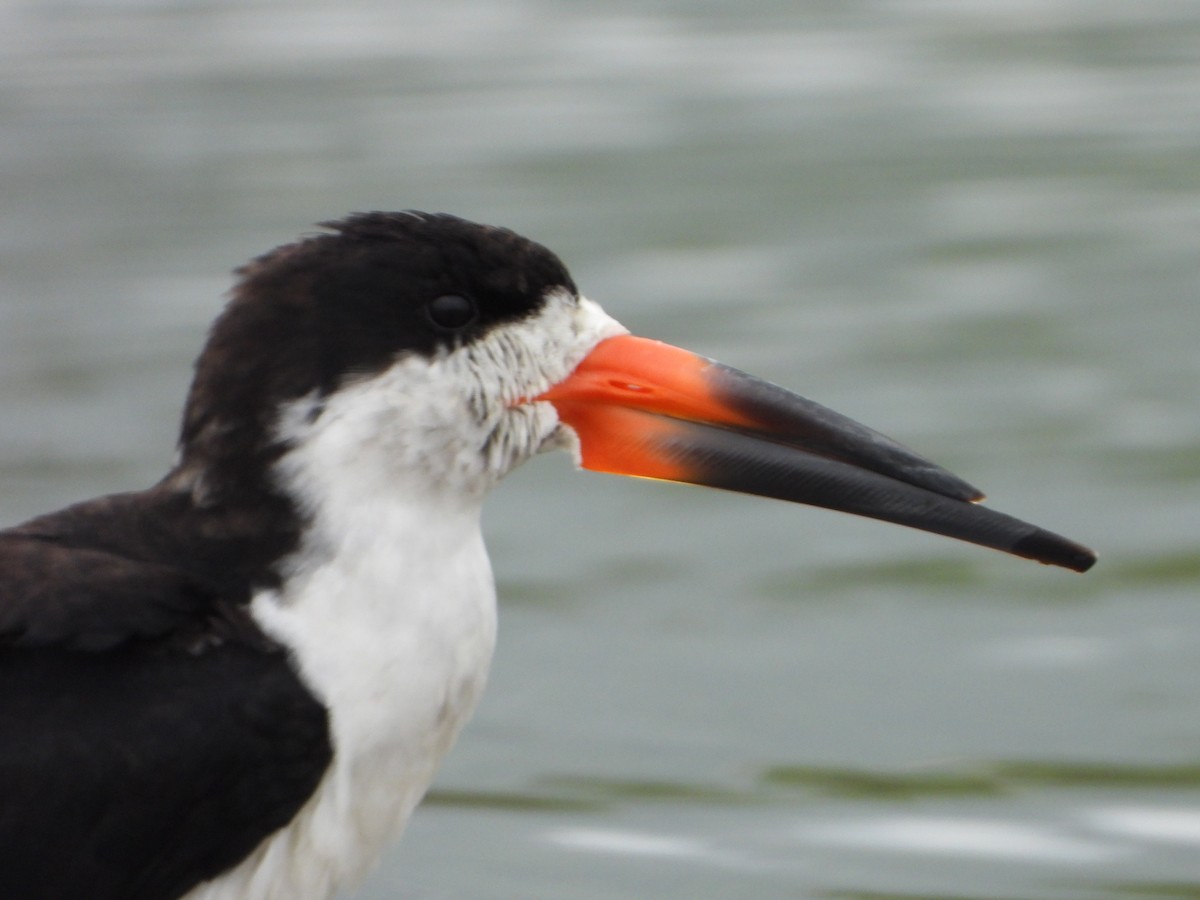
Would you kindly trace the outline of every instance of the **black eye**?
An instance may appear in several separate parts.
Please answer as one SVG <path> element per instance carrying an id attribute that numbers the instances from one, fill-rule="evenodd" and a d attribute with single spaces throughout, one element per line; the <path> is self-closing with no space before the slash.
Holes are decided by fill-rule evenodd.
<path id="1" fill-rule="evenodd" d="M 456 294 L 446 294 L 438 297 L 429 302 L 426 307 L 428 315 L 433 324 L 440 328 L 450 330 L 458 330 L 474 322 L 477 317 L 477 311 L 474 301 L 467 297 Z"/>

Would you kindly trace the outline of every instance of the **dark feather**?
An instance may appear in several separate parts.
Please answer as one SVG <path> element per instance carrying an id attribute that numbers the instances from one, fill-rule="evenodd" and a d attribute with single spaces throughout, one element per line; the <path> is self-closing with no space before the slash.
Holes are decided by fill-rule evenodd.
<path id="1" fill-rule="evenodd" d="M 254 587 L 273 583 L 271 559 L 293 544 L 295 525 L 272 504 L 241 512 L 198 509 L 187 494 L 162 486 L 147 492 L 100 498 L 0 533 L 0 847 L 0 898 L 168 900 L 242 860 L 271 832 L 286 824 L 312 794 L 332 756 L 326 711 L 301 682 L 282 649 L 257 627 L 245 606 Z M 245 541 L 246 528 L 259 533 L 260 541 Z"/>
<path id="2" fill-rule="evenodd" d="M 0 835 L 4 861 L 0 868 L 0 897 L 28 900 L 165 900 L 175 898 L 241 860 L 266 836 L 289 821 L 312 793 L 331 757 L 325 711 L 301 684 L 281 653 L 268 653 L 236 643 L 226 643 L 201 653 L 157 652 L 149 647 L 129 644 L 100 653 L 80 653 L 59 647 L 9 650 L 0 655 Z"/>

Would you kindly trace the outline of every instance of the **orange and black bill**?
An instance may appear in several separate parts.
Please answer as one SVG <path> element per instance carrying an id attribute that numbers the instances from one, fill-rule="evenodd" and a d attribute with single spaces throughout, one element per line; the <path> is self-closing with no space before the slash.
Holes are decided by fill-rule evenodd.
<path id="1" fill-rule="evenodd" d="M 702 485 L 823 507 L 905 525 L 1083 573 L 1097 560 L 1093 551 L 1056 534 L 976 504 L 984 495 L 967 483 L 883 435 L 771 383 L 675 347 L 626 334 L 602 341 L 566 379 L 535 399 L 553 403 L 561 421 L 577 433 L 584 469 Z"/>

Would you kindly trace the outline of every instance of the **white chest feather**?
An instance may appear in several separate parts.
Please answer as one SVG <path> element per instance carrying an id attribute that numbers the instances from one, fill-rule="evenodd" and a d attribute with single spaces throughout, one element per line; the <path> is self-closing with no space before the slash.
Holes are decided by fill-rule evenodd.
<path id="1" fill-rule="evenodd" d="M 303 397 L 281 410 L 278 432 L 289 451 L 277 462 L 276 479 L 308 520 L 303 543 L 284 568 L 284 588 L 255 596 L 251 611 L 264 630 L 289 648 L 301 677 L 329 710 L 335 759 L 312 797 L 290 823 L 269 837 L 235 869 L 187 894 L 189 900 L 319 900 L 357 882 L 398 835 L 480 696 L 490 664 L 497 630 L 494 585 L 479 527 L 480 508 L 486 491 L 515 465 L 563 438 L 550 404 L 518 403 L 562 379 L 598 340 L 624 330 L 593 304 L 556 291 L 538 318 L 499 328 L 486 339 L 434 358 L 406 357 L 373 378 L 344 386 L 327 398 Z"/>
<path id="2" fill-rule="evenodd" d="M 294 449 L 279 462 L 277 474 L 310 520 L 301 547 L 285 565 L 283 587 L 256 595 L 250 610 L 264 630 L 288 648 L 300 676 L 329 711 L 334 758 L 313 796 L 289 824 L 266 839 L 247 859 L 225 875 L 192 891 L 187 900 L 319 900 L 357 882 L 398 835 L 476 703 L 484 685 L 495 642 L 496 620 L 494 585 L 479 526 L 482 491 L 451 490 L 413 462 L 419 453 L 401 444 L 387 426 L 388 403 L 380 395 L 387 384 L 345 394 L 309 428 L 305 402 L 285 412 L 283 430 L 291 432 Z M 441 469 L 448 455 L 432 453 L 429 468 Z"/>
<path id="3" fill-rule="evenodd" d="M 411 522 L 412 510 L 394 509 L 382 529 L 376 516 L 370 534 L 350 532 L 328 562 L 288 579 L 286 591 L 261 593 L 253 602 L 253 613 L 265 630 L 290 647 L 302 677 L 329 709 L 335 759 L 313 796 L 297 816 L 230 873 L 191 892 L 188 900 L 266 900 L 328 896 L 360 879 L 398 835 L 430 783 L 438 765 L 473 710 L 485 683 L 495 641 L 496 623 L 494 587 L 476 516 L 461 512 L 435 521 Z M 404 535 L 404 546 L 392 539 Z"/>

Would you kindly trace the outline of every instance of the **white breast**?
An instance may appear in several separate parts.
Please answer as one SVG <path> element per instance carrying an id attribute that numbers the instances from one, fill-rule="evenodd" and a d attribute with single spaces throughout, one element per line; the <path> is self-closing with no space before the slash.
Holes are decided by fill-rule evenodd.
<path id="1" fill-rule="evenodd" d="M 416 450 L 402 444 L 390 422 L 404 406 L 411 431 L 414 404 L 391 395 L 410 390 L 406 381 L 393 376 L 337 394 L 318 418 L 309 414 L 312 401 L 300 401 L 283 412 L 281 431 L 294 447 L 278 464 L 276 476 L 309 520 L 300 548 L 285 564 L 281 589 L 258 593 L 250 607 L 261 628 L 289 648 L 299 675 L 329 711 L 335 759 L 311 799 L 288 825 L 271 836 L 233 870 L 191 892 L 187 900 L 319 900 L 357 882 L 374 864 L 385 847 L 398 836 L 483 690 L 496 638 L 495 588 L 479 525 L 483 490 L 470 490 L 429 475 L 448 461 L 436 447 L 426 453 L 429 467 L 415 465 Z"/>
<path id="2" fill-rule="evenodd" d="M 271 836 L 235 869 L 187 894 L 187 900 L 321 900 L 361 878 L 403 827 L 482 692 L 494 647 L 496 627 L 495 589 L 478 522 L 484 494 L 512 467 L 564 437 L 549 403 L 519 403 L 562 379 L 599 340 L 625 330 L 594 304 L 555 290 L 538 317 L 498 328 L 486 338 L 432 358 L 404 356 L 382 373 L 341 387 L 330 396 L 300 398 L 279 411 L 278 437 L 289 449 L 276 465 L 276 479 L 308 523 L 299 549 L 285 564 L 281 590 L 261 593 L 252 600 L 252 613 L 263 629 L 290 649 L 299 674 L 330 711 L 335 760 L 310 800 L 289 824 Z"/>
<path id="3" fill-rule="evenodd" d="M 398 836 L 481 694 L 492 656 L 496 630 L 495 597 L 490 568 L 475 515 L 465 512 L 414 523 L 412 510 L 397 508 L 384 517 L 386 527 L 348 535 L 341 549 L 325 564 L 295 575 L 281 592 L 263 592 L 253 600 L 252 612 L 264 629 L 290 648 L 301 676 L 329 709 L 335 758 L 314 795 L 289 825 L 272 836 L 234 870 L 188 894 L 189 900 L 286 900 L 326 897 L 354 883 L 373 867 L 384 848 Z"/>

